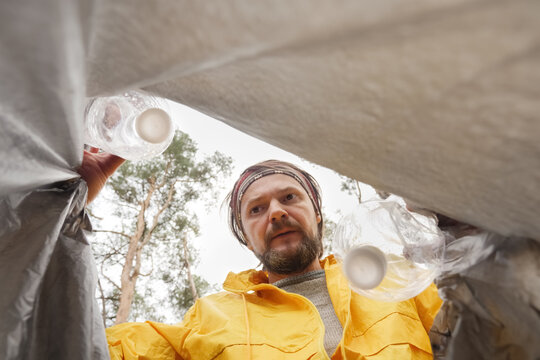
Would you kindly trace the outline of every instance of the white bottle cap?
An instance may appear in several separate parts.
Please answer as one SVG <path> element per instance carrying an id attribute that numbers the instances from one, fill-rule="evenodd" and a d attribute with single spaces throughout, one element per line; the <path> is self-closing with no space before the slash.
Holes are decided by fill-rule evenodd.
<path id="1" fill-rule="evenodd" d="M 386 274 L 387 264 L 384 253 L 376 247 L 368 245 L 364 245 L 352 249 L 348 252 L 344 260 L 344 267 L 345 273 L 351 284 L 353 286 L 363 290 L 373 289 L 381 283 Z"/>
<path id="2" fill-rule="evenodd" d="M 164 110 L 157 108 L 149 108 L 139 115 L 135 121 L 135 128 L 140 137 L 144 140 L 151 143 L 156 144 L 163 142 L 169 138 L 169 136 L 173 130 L 173 126 L 171 118 Z"/>

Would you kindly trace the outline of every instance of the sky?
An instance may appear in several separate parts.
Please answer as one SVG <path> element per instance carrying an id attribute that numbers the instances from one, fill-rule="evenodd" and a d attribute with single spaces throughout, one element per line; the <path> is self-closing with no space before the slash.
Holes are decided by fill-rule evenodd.
<path id="1" fill-rule="evenodd" d="M 198 216 L 200 224 L 200 236 L 191 241 L 199 251 L 199 262 L 194 272 L 212 284 L 217 284 L 221 285 L 229 271 L 238 272 L 258 266 L 258 261 L 250 251 L 238 243 L 228 228 L 225 208 L 221 209 L 221 203 L 242 171 L 249 166 L 261 161 L 269 159 L 285 160 L 295 164 L 312 174 L 320 184 L 322 192 L 323 212 L 331 219 L 336 222 L 341 218 L 340 213 L 344 215 L 352 211 L 357 202 L 355 197 L 340 190 L 341 179 L 336 172 L 309 162 L 294 155 L 241 132 L 221 122 L 190 108 L 174 102 L 169 102 L 171 116 L 178 129 L 188 134 L 198 144 L 200 155 L 211 154 L 217 150 L 233 158 L 234 169 L 231 177 L 223 181 L 224 188 L 218 198 L 216 206 L 211 209 L 200 204 L 195 210 Z M 375 196 L 374 191 L 368 185 L 362 185 L 362 194 L 364 200 Z"/>

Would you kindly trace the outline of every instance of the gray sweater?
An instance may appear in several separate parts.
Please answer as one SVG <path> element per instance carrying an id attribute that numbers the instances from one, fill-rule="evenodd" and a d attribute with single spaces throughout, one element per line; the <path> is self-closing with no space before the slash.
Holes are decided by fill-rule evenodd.
<path id="1" fill-rule="evenodd" d="M 333 354 L 341 339 L 343 331 L 342 325 L 337 317 L 332 304 L 326 284 L 325 274 L 324 270 L 317 270 L 308 273 L 283 279 L 272 284 L 286 291 L 304 296 L 314 304 L 318 311 L 324 324 L 325 328 L 324 346 L 326 351 L 329 356 Z"/>

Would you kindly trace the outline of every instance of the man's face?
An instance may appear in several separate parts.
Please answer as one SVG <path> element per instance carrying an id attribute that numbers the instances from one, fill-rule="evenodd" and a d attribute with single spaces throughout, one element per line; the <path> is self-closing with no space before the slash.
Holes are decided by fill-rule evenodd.
<path id="1" fill-rule="evenodd" d="M 322 219 L 315 211 L 308 195 L 302 186 L 290 176 L 279 174 L 265 176 L 251 184 L 242 198 L 241 207 L 241 218 L 244 232 L 249 247 L 261 261 L 268 271 L 280 274 L 287 274 L 302 271 L 318 257 L 322 245 L 318 235 L 318 224 Z"/>

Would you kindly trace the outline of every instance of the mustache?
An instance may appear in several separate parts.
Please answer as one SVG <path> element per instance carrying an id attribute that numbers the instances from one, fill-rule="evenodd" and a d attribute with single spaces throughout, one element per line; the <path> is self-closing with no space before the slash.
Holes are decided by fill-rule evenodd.
<path id="1" fill-rule="evenodd" d="M 266 232 L 264 240 L 265 240 L 265 245 L 268 247 L 272 239 L 278 232 L 285 228 L 289 228 L 292 231 L 297 231 L 301 232 L 305 234 L 304 230 L 302 228 L 299 223 L 293 220 L 289 219 L 284 220 L 273 223 L 270 229 Z"/>

